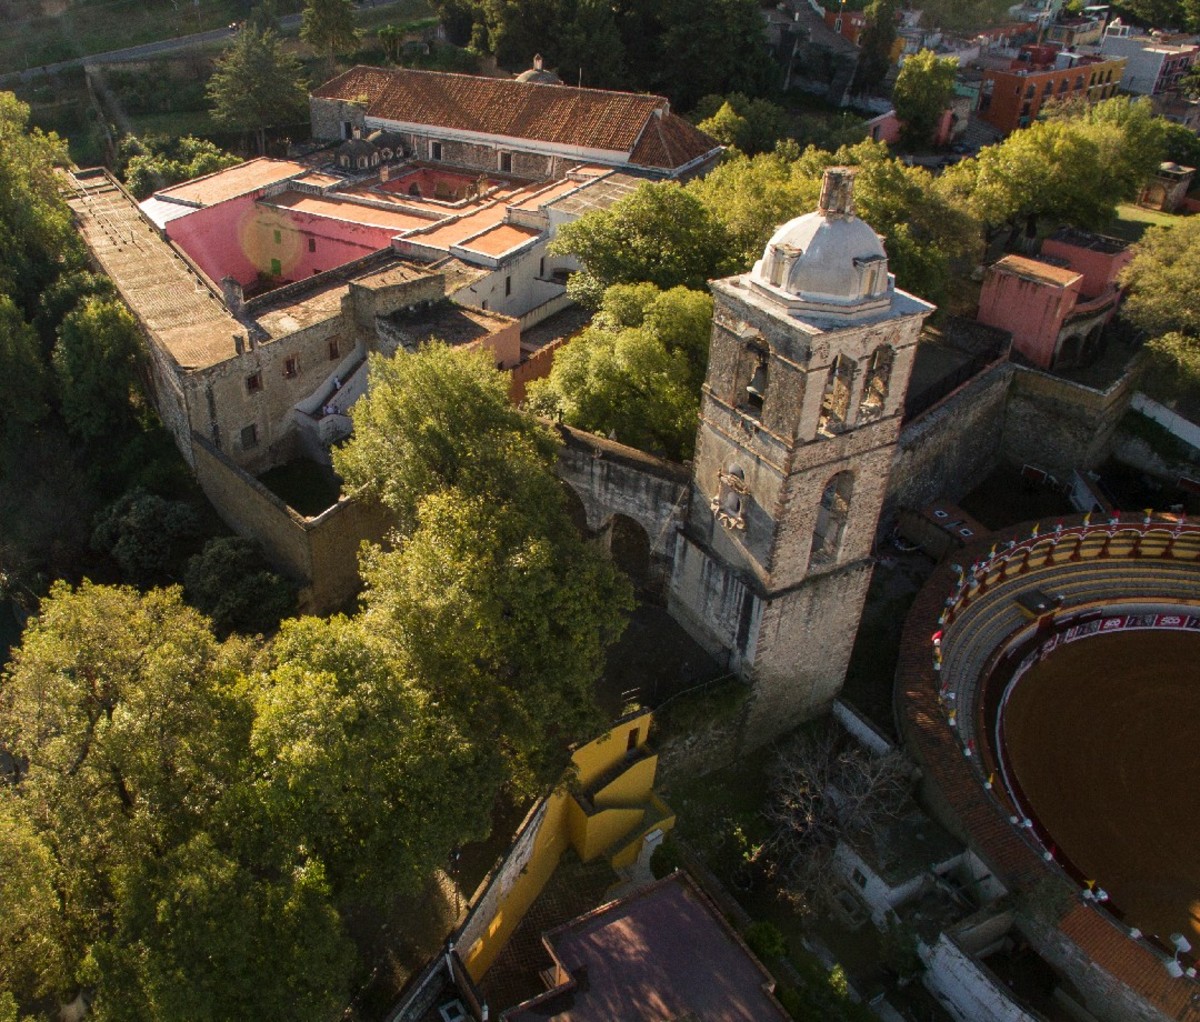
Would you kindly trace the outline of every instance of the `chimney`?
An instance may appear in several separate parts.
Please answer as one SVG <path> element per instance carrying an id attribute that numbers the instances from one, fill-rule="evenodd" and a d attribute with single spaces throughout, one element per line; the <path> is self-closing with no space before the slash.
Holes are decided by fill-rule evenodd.
<path id="1" fill-rule="evenodd" d="M 853 184 L 855 173 L 854 168 L 842 166 L 828 168 L 824 172 L 818 210 L 826 217 L 839 217 L 850 216 L 854 214 L 853 197 Z"/>
<path id="2" fill-rule="evenodd" d="M 543 56 L 539 53 L 534 55 L 533 60 L 533 69 L 539 72 L 543 70 L 544 65 Z"/>

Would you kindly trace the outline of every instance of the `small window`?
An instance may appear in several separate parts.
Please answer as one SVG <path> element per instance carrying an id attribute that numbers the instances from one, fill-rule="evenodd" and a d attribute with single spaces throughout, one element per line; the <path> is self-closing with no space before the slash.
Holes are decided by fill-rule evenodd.
<path id="1" fill-rule="evenodd" d="M 488 311 L 489 306 L 489 302 L 485 299 L 481 304 L 481 309 L 484 311 Z"/>
<path id="2" fill-rule="evenodd" d="M 502 173 L 512 173 L 512 154 L 509 152 L 501 152 L 499 156 L 499 168 Z"/>
<path id="3" fill-rule="evenodd" d="M 308 251 L 313 254 L 316 250 L 316 238 L 309 237 L 307 242 L 308 246 Z"/>
<path id="4" fill-rule="evenodd" d="M 299 375 L 298 360 L 297 356 L 290 356 L 285 360 L 284 371 L 285 378 L 294 378 Z"/>
<path id="5" fill-rule="evenodd" d="M 442 160 L 442 143 L 435 141 L 430 143 L 429 155 L 431 160 L 440 161 Z"/>
<path id="6" fill-rule="evenodd" d="M 271 259 L 271 275 L 275 277 L 280 277 L 282 274 L 282 265 L 280 259 Z"/>
<path id="7" fill-rule="evenodd" d="M 633 728 L 628 732 L 627 741 L 627 751 L 633 751 L 639 746 L 640 728 Z"/>
<path id="8" fill-rule="evenodd" d="M 338 338 L 334 338 L 329 341 L 328 346 L 329 360 L 337 360 L 340 354 Z"/>
<path id="9" fill-rule="evenodd" d="M 866 877 L 859 869 L 855 868 L 852 873 L 852 877 L 855 883 L 861 888 L 865 888 L 867 881 Z"/>
<path id="10" fill-rule="evenodd" d="M 251 424 L 242 428 L 240 436 L 241 445 L 242 449 L 247 450 L 256 447 L 258 443 L 257 428 L 255 424 Z"/>
<path id="11" fill-rule="evenodd" d="M 276 229 L 273 231 L 274 241 L 276 244 L 280 244 L 282 239 L 282 234 L 280 229 Z"/>
<path id="12" fill-rule="evenodd" d="M 246 387 L 248 392 L 253 393 L 261 391 L 263 386 L 262 381 L 262 376 L 261 372 L 256 372 L 246 378 Z"/>
<path id="13" fill-rule="evenodd" d="M 511 296 L 512 290 L 511 276 L 506 276 L 505 281 L 505 293 L 506 297 Z"/>

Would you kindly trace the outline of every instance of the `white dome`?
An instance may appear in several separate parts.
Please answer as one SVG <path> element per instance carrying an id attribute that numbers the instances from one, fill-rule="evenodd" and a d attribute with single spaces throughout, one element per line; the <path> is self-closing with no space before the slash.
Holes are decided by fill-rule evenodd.
<path id="1" fill-rule="evenodd" d="M 873 310 L 890 302 L 890 281 L 885 250 L 878 235 L 852 212 L 852 172 L 845 167 L 826 170 L 820 209 L 787 222 L 775 232 L 751 274 L 751 282 L 772 298 L 796 309 L 824 315 L 846 316 Z"/>

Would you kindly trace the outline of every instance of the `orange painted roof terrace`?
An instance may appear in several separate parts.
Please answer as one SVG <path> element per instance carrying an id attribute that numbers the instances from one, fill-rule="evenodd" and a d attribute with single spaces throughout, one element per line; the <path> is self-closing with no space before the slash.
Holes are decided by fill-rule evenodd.
<path id="1" fill-rule="evenodd" d="M 269 205 L 301 213 L 390 230 L 402 233 L 430 226 L 431 221 L 427 218 L 396 210 L 377 208 L 360 203 L 339 200 L 331 196 L 317 196 L 296 192 L 287 192 L 269 200 Z"/>

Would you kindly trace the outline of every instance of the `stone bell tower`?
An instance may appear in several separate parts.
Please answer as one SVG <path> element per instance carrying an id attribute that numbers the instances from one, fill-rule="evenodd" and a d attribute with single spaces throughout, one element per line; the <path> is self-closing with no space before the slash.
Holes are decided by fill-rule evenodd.
<path id="1" fill-rule="evenodd" d="M 671 612 L 695 638 L 753 684 L 747 740 L 755 745 L 826 709 L 843 684 L 872 570 L 871 552 L 899 431 L 904 397 L 922 324 L 934 307 L 894 287 L 880 237 L 853 213 L 853 170 L 833 167 L 825 172 L 819 209 L 781 226 L 750 273 L 713 282 L 715 305 L 708 371 L 703 389 L 689 516 L 677 546 L 669 596 Z"/>

